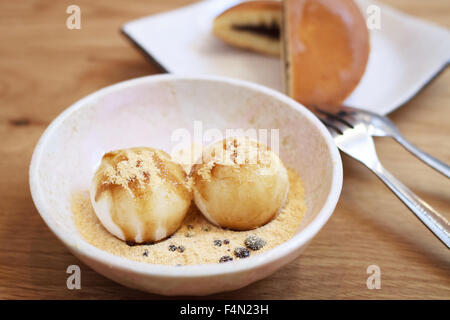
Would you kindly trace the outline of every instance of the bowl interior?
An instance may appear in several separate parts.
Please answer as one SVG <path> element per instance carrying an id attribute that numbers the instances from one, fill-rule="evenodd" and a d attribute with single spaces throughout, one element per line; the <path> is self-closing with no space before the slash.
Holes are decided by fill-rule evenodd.
<path id="1" fill-rule="evenodd" d="M 286 166 L 295 169 L 301 177 L 305 186 L 305 194 L 307 209 L 306 216 L 297 232 L 301 232 L 316 216 L 324 205 L 330 192 L 332 182 L 334 161 L 323 129 L 306 109 L 281 94 L 255 85 L 233 80 L 197 78 L 182 78 L 171 76 L 153 76 L 128 81 L 101 90 L 79 101 L 56 119 L 47 130 L 36 149 L 30 173 L 33 196 L 39 203 L 38 208 L 46 220 L 70 237 L 72 246 L 84 241 L 76 229 L 71 217 L 71 197 L 74 192 L 88 189 L 95 169 L 104 153 L 114 149 L 136 146 L 149 146 L 162 149 L 170 153 L 178 145 L 189 141 L 181 141 L 173 132 L 191 132 L 192 141 L 200 139 L 193 128 L 201 124 L 203 134 L 212 128 L 224 135 L 226 129 L 279 129 L 279 146 L 280 156 Z M 271 141 L 269 131 L 269 146 L 277 141 Z"/>

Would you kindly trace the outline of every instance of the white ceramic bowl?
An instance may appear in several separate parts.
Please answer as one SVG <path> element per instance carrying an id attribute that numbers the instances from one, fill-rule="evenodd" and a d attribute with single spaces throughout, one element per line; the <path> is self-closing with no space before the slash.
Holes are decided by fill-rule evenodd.
<path id="1" fill-rule="evenodd" d="M 213 77 L 184 77 L 169 75 L 157 75 L 122 82 L 98 91 L 78 101 L 55 119 L 44 133 L 34 151 L 30 167 L 30 187 L 34 202 L 42 218 L 59 239 L 83 262 L 101 274 L 124 285 L 150 292 L 166 295 L 203 295 L 238 289 L 267 276 L 299 256 L 308 243 L 319 231 L 330 217 L 338 200 L 342 183 L 342 165 L 339 153 L 328 131 L 312 113 L 295 101 L 280 93 L 262 86 L 237 80 Z M 187 266 L 177 266 L 154 265 L 132 261 L 101 250 L 84 241 L 76 229 L 72 219 L 70 199 L 73 192 L 88 189 L 94 171 L 103 153 L 113 149 L 135 146 L 149 146 L 171 151 L 175 143 L 169 138 L 175 129 L 182 128 L 192 131 L 194 120 L 203 121 L 204 129 L 255 128 L 280 129 L 280 156 L 286 166 L 296 169 L 304 182 L 307 212 L 295 236 L 281 245 L 265 253 L 245 259 L 228 263 Z"/>

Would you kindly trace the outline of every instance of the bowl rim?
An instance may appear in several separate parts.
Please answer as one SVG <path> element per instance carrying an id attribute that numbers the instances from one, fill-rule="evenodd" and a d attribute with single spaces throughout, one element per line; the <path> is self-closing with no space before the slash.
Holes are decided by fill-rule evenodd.
<path id="1" fill-rule="evenodd" d="M 123 81 L 98 90 L 88 95 L 74 103 L 55 118 L 42 134 L 34 150 L 29 169 L 29 182 L 32 198 L 38 212 L 49 228 L 68 249 L 78 257 L 85 257 L 117 269 L 123 270 L 146 276 L 172 277 L 176 278 L 201 277 L 238 273 L 265 266 L 281 259 L 305 245 L 316 235 L 329 219 L 335 208 L 341 192 L 343 177 L 342 164 L 340 154 L 329 132 L 319 119 L 304 106 L 280 92 L 264 86 L 250 82 L 226 77 L 205 75 L 197 76 L 165 74 L 158 74 L 141 77 Z M 83 239 L 62 231 L 51 217 L 48 206 L 45 202 L 42 189 L 40 188 L 38 171 L 40 162 L 48 137 L 74 112 L 86 106 L 97 99 L 114 91 L 148 82 L 173 81 L 181 80 L 217 82 L 229 84 L 256 91 L 269 95 L 299 112 L 313 124 L 324 138 L 330 154 L 332 163 L 332 178 L 331 187 L 324 205 L 319 212 L 307 226 L 297 234 L 274 249 L 246 259 L 222 264 L 206 264 L 179 266 L 156 264 L 135 261 L 109 253 L 90 244 Z"/>

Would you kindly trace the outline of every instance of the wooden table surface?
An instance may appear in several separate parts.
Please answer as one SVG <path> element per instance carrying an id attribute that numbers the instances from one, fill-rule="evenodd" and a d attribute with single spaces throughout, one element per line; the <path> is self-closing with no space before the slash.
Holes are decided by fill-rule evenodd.
<path id="1" fill-rule="evenodd" d="M 0 299 L 33 298 L 88 299 L 95 298 L 162 298 L 121 286 L 98 274 L 79 261 L 59 242 L 42 221 L 33 204 L 28 187 L 28 168 L 33 149 L 43 131 L 53 118 L 78 99 L 105 86 L 128 79 L 158 72 L 119 32 L 120 26 L 129 20 L 179 7 L 190 2 L 181 0 L 99 1 L 29 1 L 0 1 L 0 233 Z M 226 299 L 340 299 L 344 298 L 391 299 L 415 298 L 450 299 L 450 253 L 376 177 L 355 161 L 343 155 L 345 178 L 341 198 L 334 215 L 305 251 L 301 257 L 267 278 L 238 291 L 211 296 Z M 408 138 L 426 151 L 450 163 L 450 70 L 447 69 L 403 108 L 392 113 L 391 118 Z M 450 181 L 417 160 L 389 139 L 378 139 L 377 146 L 382 162 L 402 181 L 448 217 L 450 210 Z M 450 0 L 385 0 L 384 2 L 413 15 L 450 27 Z M 68 290 L 66 286 L 66 267 L 72 264 L 80 265 L 82 272 L 82 290 Z M 81 7 L 82 30 L 66 29 L 66 7 L 75 3 Z M 366 286 L 368 265 L 378 265 L 381 270 L 381 290 L 369 290 Z"/>

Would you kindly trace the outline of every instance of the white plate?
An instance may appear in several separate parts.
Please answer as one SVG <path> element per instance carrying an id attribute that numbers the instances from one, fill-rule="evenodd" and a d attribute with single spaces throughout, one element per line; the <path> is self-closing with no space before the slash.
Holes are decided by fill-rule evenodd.
<path id="1" fill-rule="evenodd" d="M 211 35 L 212 21 L 221 11 L 241 1 L 219 0 L 207 0 L 169 12 L 142 18 L 123 25 L 123 32 L 139 47 L 168 72 L 183 75 L 219 75 L 251 81 L 282 91 L 281 64 L 278 58 L 268 57 L 230 47 Z M 371 0 L 357 0 L 362 12 L 366 12 L 368 6 L 375 4 L 381 8 L 381 30 L 370 30 L 371 42 L 371 52 L 368 65 L 362 80 L 352 94 L 345 102 L 348 105 L 386 114 L 397 108 L 409 100 L 439 73 L 446 66 L 450 59 L 450 34 L 448 30 L 404 14 L 391 8 Z"/>

